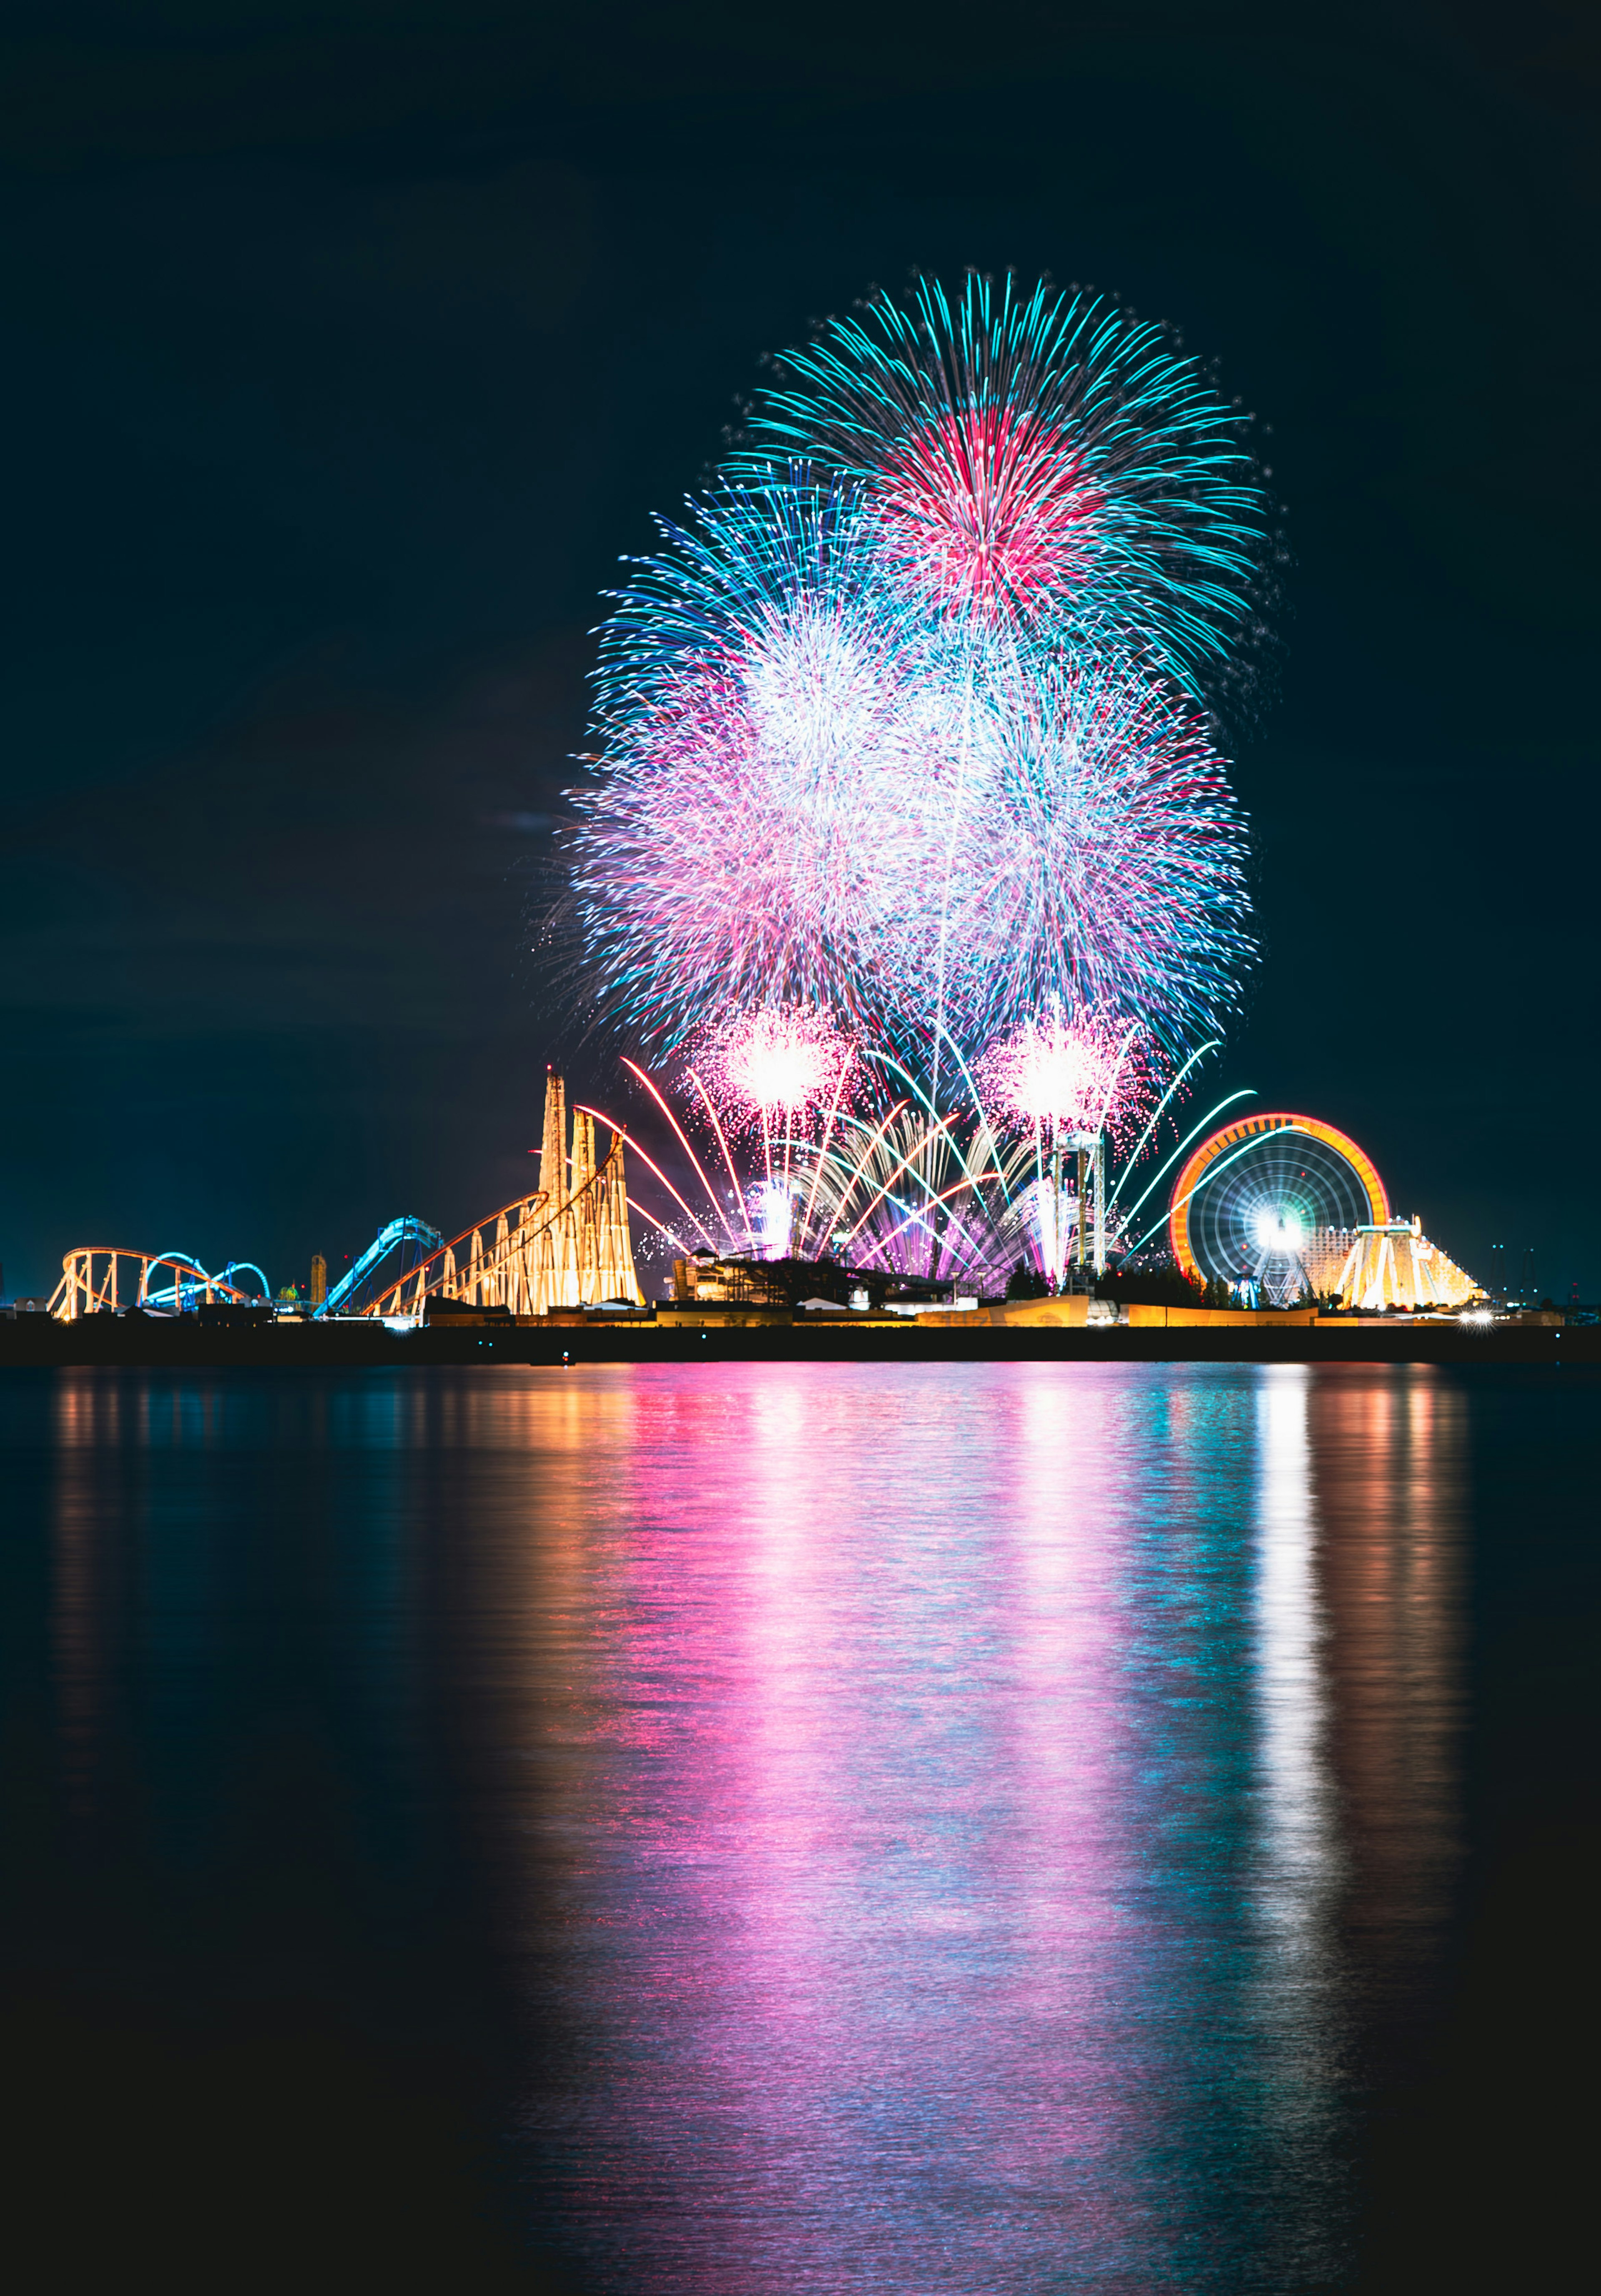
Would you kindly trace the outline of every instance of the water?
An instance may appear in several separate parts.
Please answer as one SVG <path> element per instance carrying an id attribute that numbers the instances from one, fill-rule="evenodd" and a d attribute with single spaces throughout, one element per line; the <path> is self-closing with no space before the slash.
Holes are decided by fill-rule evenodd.
<path id="1" fill-rule="evenodd" d="M 1450 2288 L 1494 2257 L 1532 2285 L 1578 2204 L 1576 2128 L 1562 2091 L 1587 1969 L 1593 1826 L 1596 1381 L 1566 1374 L 1030 1365 L 857 1370 L 795 1365 L 363 1374 L 13 1374 L 0 1394 L 8 1469 L 4 1546 L 6 2063 L 28 2128 L 20 2184 L 64 2276 L 156 2259 L 173 2286 L 425 2270 L 449 2285 L 717 2296 Z"/>

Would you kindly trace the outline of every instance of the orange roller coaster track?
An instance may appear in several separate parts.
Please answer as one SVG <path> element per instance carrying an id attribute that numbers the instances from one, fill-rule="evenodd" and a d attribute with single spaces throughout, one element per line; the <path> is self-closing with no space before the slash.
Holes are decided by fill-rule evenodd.
<path id="1" fill-rule="evenodd" d="M 63 1274 L 49 1303 L 50 1312 L 60 1320 L 71 1321 L 94 1313 L 116 1313 L 122 1306 L 143 1307 L 152 1296 L 169 1297 L 178 1305 L 184 1292 L 204 1299 L 245 1305 L 258 1297 L 223 1277 L 207 1273 L 197 1262 L 182 1254 L 153 1255 L 128 1247 L 79 1246 L 63 1255 Z M 152 1281 L 165 1269 L 171 1272 L 167 1283 Z"/>
<path id="2" fill-rule="evenodd" d="M 1169 1219 L 1172 1254 L 1180 1268 L 1195 1281 L 1205 1280 L 1190 1242 L 1188 1206 L 1212 1168 L 1246 1148 L 1254 1137 L 1289 1130 L 1311 1137 L 1336 1152 L 1350 1164 L 1367 1193 L 1373 1226 L 1383 1227 L 1390 1222 L 1389 1199 L 1383 1180 L 1368 1156 L 1350 1136 L 1319 1119 L 1281 1111 L 1252 1115 L 1223 1128 L 1202 1143 L 1189 1158 L 1175 1181 Z"/>

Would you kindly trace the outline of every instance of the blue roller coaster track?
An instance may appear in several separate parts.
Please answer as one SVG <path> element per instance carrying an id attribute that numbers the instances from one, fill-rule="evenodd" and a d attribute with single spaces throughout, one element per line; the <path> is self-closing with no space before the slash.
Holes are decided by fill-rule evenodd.
<path id="1" fill-rule="evenodd" d="M 364 1286 L 393 1252 L 400 1253 L 399 1275 L 441 1246 L 444 1239 L 430 1225 L 411 1214 L 391 1220 L 311 1314 L 316 1321 L 356 1310 Z M 264 1306 L 272 1300 L 271 1287 L 265 1273 L 257 1263 L 230 1260 L 224 1269 L 208 1274 L 200 1261 L 187 1252 L 168 1252 L 151 1256 L 152 1269 L 158 1262 L 174 1267 L 174 1282 L 146 1292 L 143 1304 L 158 1312 L 181 1313 L 208 1295 L 212 1286 L 226 1285 L 247 1296 L 253 1288 L 241 1277 L 255 1276 L 259 1286 L 256 1295 Z"/>
<path id="2" fill-rule="evenodd" d="M 415 1217 L 408 1215 L 392 1220 L 329 1292 L 324 1301 L 312 1312 L 317 1320 L 338 1316 L 355 1300 L 363 1286 L 391 1252 L 398 1250 L 401 1256 L 400 1275 L 407 1273 L 408 1247 L 419 1247 L 410 1259 L 413 1265 L 441 1247 L 444 1239 L 433 1227 Z"/>
<path id="3" fill-rule="evenodd" d="M 146 1291 L 143 1305 L 157 1311 L 182 1312 L 207 1295 L 210 1285 L 226 1284 L 241 1292 L 249 1292 L 249 1286 L 235 1282 L 239 1275 L 253 1275 L 259 1280 L 259 1299 L 265 1303 L 270 1297 L 270 1286 L 264 1272 L 256 1263 L 230 1260 L 222 1270 L 213 1271 L 208 1278 L 200 1262 L 186 1252 L 167 1252 L 151 1256 L 151 1266 L 181 1262 L 194 1273 L 184 1275 L 175 1266 L 173 1283 Z"/>

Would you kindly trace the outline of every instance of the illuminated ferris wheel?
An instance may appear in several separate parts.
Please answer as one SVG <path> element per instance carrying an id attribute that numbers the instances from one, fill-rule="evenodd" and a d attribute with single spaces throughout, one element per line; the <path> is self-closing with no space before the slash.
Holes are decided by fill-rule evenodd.
<path id="1" fill-rule="evenodd" d="M 1174 1186 L 1169 1226 L 1174 1259 L 1185 1272 L 1204 1281 L 1223 1280 L 1236 1292 L 1264 1306 L 1287 1307 L 1309 1292 L 1317 1295 L 1335 1287 L 1357 1230 L 1387 1226 L 1390 1216 L 1386 1190 L 1373 1163 L 1353 1140 L 1319 1119 L 1278 1111 L 1242 1119 L 1213 1134 L 1189 1157 Z"/>

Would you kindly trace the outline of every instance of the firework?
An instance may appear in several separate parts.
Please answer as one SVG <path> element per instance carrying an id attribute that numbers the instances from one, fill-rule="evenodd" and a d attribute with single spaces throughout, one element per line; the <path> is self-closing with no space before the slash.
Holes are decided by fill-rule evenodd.
<path id="1" fill-rule="evenodd" d="M 1156 1085 L 1226 1019 L 1250 958 L 1245 825 L 1198 709 L 1174 681 L 1217 652 L 1246 593 L 1259 524 L 1238 426 L 1162 337 L 1099 304 L 971 281 L 954 306 L 928 286 L 908 314 L 883 299 L 793 359 L 758 426 L 833 467 L 764 467 L 702 502 L 633 573 L 601 634 L 593 771 L 570 840 L 572 911 L 594 1000 L 647 1047 L 699 1047 L 708 1115 L 744 1128 L 788 1142 L 818 1111 L 818 1092 L 772 1085 L 774 1061 L 807 1059 L 808 1026 L 894 1053 L 933 1114 L 988 1056 L 986 1089 L 1016 1115 L 1070 1097 L 1052 1013 L 1082 1032 L 1075 1060 L 1104 1032 L 1138 1044 L 1112 1104 L 1134 1105 L 1133 1078 Z M 1050 1123 L 1100 1124 L 1062 1105 Z"/>
<path id="2" fill-rule="evenodd" d="M 722 1224 L 731 1248 L 764 1257 L 833 1258 L 865 1275 L 969 1284 L 990 1293 L 1002 1288 L 1019 1260 L 1026 1261 L 1058 1287 L 1076 1242 L 1080 1205 L 1073 1168 L 1064 1167 L 1059 1136 L 1053 1151 L 1035 1126 L 1030 1137 L 1017 1137 L 1016 1125 L 972 1109 L 959 1121 L 932 1114 L 923 1102 L 901 1098 L 878 1111 L 837 1105 L 785 1139 L 785 1164 L 772 1155 L 751 1182 L 734 1184 L 744 1234 L 738 1238 L 707 1171 L 690 1152 L 714 1220 Z M 661 1224 L 680 1249 L 692 1249 L 698 1236 L 677 1225 L 670 1204 Z"/>
<path id="3" fill-rule="evenodd" d="M 1030 1019 L 1017 1032 L 992 1047 L 978 1066 L 978 1079 L 994 1115 L 1015 1125 L 1096 1134 L 1120 1127 L 1140 1106 L 1144 1078 L 1135 1041 L 1138 1028 L 1132 1023 L 1120 1031 L 1091 1019 L 1068 1020 L 1058 1003 L 1044 1019 Z"/>
<path id="4" fill-rule="evenodd" d="M 830 1252 L 860 1270 L 926 1277 L 936 1267 L 951 1279 L 993 1280 L 1017 1259 L 1024 1222 L 1025 1152 L 1001 1147 L 983 1116 L 960 1127 L 917 1103 L 897 1099 L 886 1110 L 865 1114 L 845 1110 L 833 1126 L 795 1145 L 793 1249 L 813 1255 Z"/>
<path id="5" fill-rule="evenodd" d="M 754 1205 L 754 1226 L 768 1239 L 781 1232 L 787 1238 L 792 1223 L 791 1159 L 795 1149 L 810 1145 L 799 1136 L 821 1118 L 824 1149 L 848 1098 L 855 1047 L 827 1016 L 804 1007 L 765 1007 L 753 1013 L 731 1014 L 702 1035 L 694 1066 L 686 1070 L 685 1083 L 698 1095 L 728 1171 L 739 1190 L 728 1135 L 759 1132 L 765 1173 Z M 753 1226 L 753 1208 L 747 1204 L 747 1225 Z"/>
<path id="6" fill-rule="evenodd" d="M 850 1042 L 826 1016 L 803 1007 L 769 1007 L 729 1017 L 709 1031 L 695 1062 L 695 1075 L 705 1077 L 725 1120 L 737 1125 L 781 1121 L 793 1131 L 838 1101 L 853 1053 Z"/>
<path id="7" fill-rule="evenodd" d="M 1250 955 L 1245 824 L 1198 717 L 1124 661 L 1043 660 L 995 637 L 953 677 L 948 659 L 902 628 L 891 645 L 865 599 L 821 599 L 798 580 L 783 609 L 754 618 L 741 652 L 686 643 L 676 685 L 662 644 L 631 717 L 616 696 L 596 787 L 579 794 L 573 872 L 581 923 L 601 996 L 647 1039 L 671 1045 L 698 1038 L 707 1016 L 800 1010 L 837 1015 L 856 1036 L 893 1045 L 937 1077 L 945 1043 L 970 1062 L 1060 1003 L 1119 1030 L 1137 1021 L 1149 1056 L 1180 1058 L 1225 1016 Z"/>
<path id="8" fill-rule="evenodd" d="M 908 309 L 879 291 L 856 318 L 830 321 L 810 347 L 788 352 L 777 362 L 782 386 L 765 394 L 751 422 L 755 443 L 843 473 L 860 484 L 889 563 L 936 611 L 1097 648 L 1110 636 L 1187 684 L 1220 658 L 1245 615 L 1265 544 L 1263 505 L 1239 415 L 1221 402 L 1197 363 L 1177 354 L 1163 329 L 1134 321 L 1105 299 L 1039 285 L 1029 294 L 1008 276 L 999 289 L 973 275 L 952 304 L 937 282 L 923 282 Z"/>
<path id="9" fill-rule="evenodd" d="M 921 974 L 923 1010 L 943 1001 L 949 1033 L 979 1054 L 1060 1004 L 1119 1032 L 1134 1022 L 1148 1061 L 1179 1060 L 1216 1028 L 1238 998 L 1239 976 L 1251 960 L 1245 823 L 1199 718 L 1171 695 L 1113 660 L 1012 664 L 981 691 L 947 903 L 938 923 L 913 918 L 922 946 L 902 950 L 897 971 L 903 984 Z"/>
<path id="10" fill-rule="evenodd" d="M 671 550 L 648 564 L 603 633 L 595 783 L 574 796 L 580 819 L 570 845 L 576 917 L 597 994 L 649 1042 L 682 1043 L 716 1013 L 784 1007 L 838 1012 L 854 1027 L 882 1028 L 899 994 L 893 972 L 903 914 L 925 903 L 930 844 L 924 791 L 935 783 L 953 724 L 937 647 L 886 591 L 870 532 L 848 494 L 777 480 L 760 488 L 735 488 L 701 506 L 695 532 L 666 529 Z"/>

